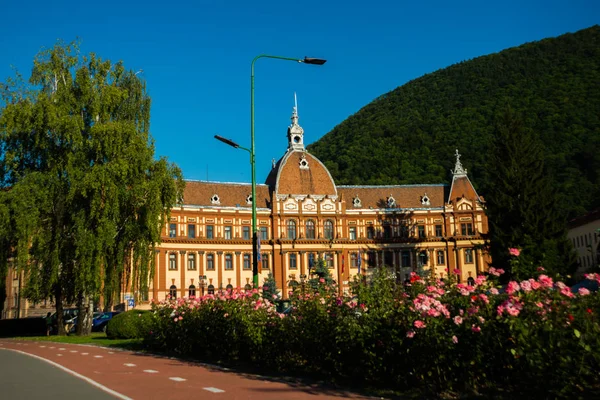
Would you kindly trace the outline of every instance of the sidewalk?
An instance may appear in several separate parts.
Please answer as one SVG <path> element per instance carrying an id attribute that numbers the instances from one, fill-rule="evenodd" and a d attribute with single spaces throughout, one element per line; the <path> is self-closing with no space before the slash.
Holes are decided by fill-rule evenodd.
<path id="1" fill-rule="evenodd" d="M 304 383 L 283 381 L 275 378 L 240 373 L 223 368 L 191 363 L 175 359 L 89 345 L 80 345 L 46 342 L 7 340 L 0 340 L 0 349 L 12 349 L 48 360 L 95 382 L 118 398 L 125 399 L 188 399 L 194 396 L 210 399 L 309 399 L 369 398 L 349 392 L 317 386 L 308 386 Z"/>

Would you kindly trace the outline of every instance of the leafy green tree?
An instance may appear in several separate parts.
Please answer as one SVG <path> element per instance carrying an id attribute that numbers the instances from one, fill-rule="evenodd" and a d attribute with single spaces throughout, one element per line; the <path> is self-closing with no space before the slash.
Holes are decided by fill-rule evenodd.
<path id="1" fill-rule="evenodd" d="M 2 92 L 4 105 L 0 112 L 0 146 L 3 156 L 0 161 L 0 218 L 7 220 L 3 238 L 18 268 L 26 271 L 27 280 L 24 292 L 27 298 L 36 301 L 51 297 L 55 299 L 60 330 L 63 302 L 76 302 L 80 309 L 78 334 L 87 334 L 91 330 L 92 299 L 102 291 L 110 303 L 124 281 L 136 292 L 147 290 L 147 283 L 154 270 L 154 247 L 160 240 L 160 233 L 171 208 L 181 197 L 183 183 L 180 169 L 163 158 L 155 160 L 153 143 L 149 132 L 150 98 L 147 94 L 145 84 L 135 72 L 126 70 L 121 61 L 115 64 L 91 54 L 87 57 L 80 57 L 77 44 L 64 45 L 60 42 L 52 48 L 41 52 L 35 59 L 29 85 L 21 84 L 17 76 Z M 0 257 L 0 261 L 5 270 L 7 257 Z"/>
<path id="2" fill-rule="evenodd" d="M 492 150 L 489 155 L 488 166 L 490 185 L 487 195 L 487 212 L 490 226 L 491 252 L 494 266 L 502 268 L 508 272 L 507 278 L 522 279 L 531 277 L 538 265 L 556 273 L 570 273 L 573 265 L 571 254 L 570 242 L 566 239 L 566 221 L 564 213 L 558 206 L 556 185 L 544 166 L 543 145 L 537 134 L 523 125 L 522 120 L 509 107 L 499 119 L 496 124 Z M 512 263 L 508 248 L 519 248 L 521 252 L 519 263 Z"/>
<path id="3" fill-rule="evenodd" d="M 319 258 L 315 261 L 310 273 L 311 278 L 308 281 L 308 287 L 309 287 L 316 291 L 330 291 L 335 283 L 330 271 L 325 260 L 321 258 Z"/>
<path id="4" fill-rule="evenodd" d="M 279 293 L 277 287 L 276 281 L 272 273 L 269 273 L 267 277 L 264 281 L 263 286 L 262 297 L 269 300 L 271 302 L 275 300 L 279 297 Z"/>

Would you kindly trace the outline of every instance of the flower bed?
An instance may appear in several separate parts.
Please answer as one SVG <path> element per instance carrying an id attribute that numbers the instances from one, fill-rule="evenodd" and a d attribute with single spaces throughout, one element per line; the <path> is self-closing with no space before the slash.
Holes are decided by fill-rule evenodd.
<path id="1" fill-rule="evenodd" d="M 291 313 L 280 314 L 273 303 L 260 297 L 258 291 L 230 293 L 155 303 L 151 329 L 145 339 L 152 348 L 208 361 L 234 364 L 248 364 L 284 372 L 315 375 L 339 381 L 363 382 L 367 385 L 400 391 L 416 387 L 439 391 L 475 391 L 499 387 L 524 393 L 547 393 L 556 396 L 597 390 L 599 386 L 600 354 L 599 295 L 582 289 L 575 295 L 561 282 L 544 275 L 520 282 L 511 282 L 501 291 L 495 280 L 501 271 L 491 270 L 489 276 L 478 276 L 472 286 L 451 281 L 427 280 L 413 273 L 409 285 L 398 285 L 382 271 L 377 272 L 369 283 L 355 281 L 351 296 L 338 296 L 336 288 L 323 280 L 306 292 L 298 291 L 291 294 Z M 591 274 L 587 278 L 600 281 L 600 275 Z"/>

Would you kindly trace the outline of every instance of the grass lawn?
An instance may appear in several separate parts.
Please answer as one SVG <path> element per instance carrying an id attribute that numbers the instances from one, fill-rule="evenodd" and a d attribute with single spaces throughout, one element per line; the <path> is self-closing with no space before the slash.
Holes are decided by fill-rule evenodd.
<path id="1" fill-rule="evenodd" d="M 78 336 L 74 335 L 64 336 L 50 335 L 52 336 L 17 337 L 14 339 L 34 341 L 44 341 L 61 343 L 80 344 L 89 344 L 107 347 L 121 348 L 125 349 L 138 351 L 143 350 L 142 339 L 109 339 L 104 332 L 99 332 L 97 333 L 93 333 L 88 336 Z"/>

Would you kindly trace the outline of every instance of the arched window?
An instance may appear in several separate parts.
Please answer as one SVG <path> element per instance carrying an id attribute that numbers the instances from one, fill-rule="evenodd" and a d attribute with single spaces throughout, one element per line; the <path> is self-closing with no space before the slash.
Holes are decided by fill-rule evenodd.
<path id="1" fill-rule="evenodd" d="M 169 294 L 170 298 L 175 299 L 177 298 L 177 289 L 175 285 L 171 285 L 170 287 Z"/>
<path id="2" fill-rule="evenodd" d="M 251 291 L 252 290 L 252 286 L 250 284 L 246 284 L 244 288 L 246 292 L 247 291 Z"/>
<path id="3" fill-rule="evenodd" d="M 295 291 L 299 285 L 299 284 L 296 280 L 291 280 L 289 283 L 289 287 L 293 290 L 291 291 Z"/>
<path id="4" fill-rule="evenodd" d="M 315 237 L 315 224 L 313 220 L 307 220 L 305 225 L 306 235 L 305 235 L 307 239 L 314 239 Z"/>
<path id="5" fill-rule="evenodd" d="M 296 226 L 296 221 L 292 219 L 289 219 L 287 223 L 287 233 L 288 239 L 296 239 L 296 233 L 297 235 Z"/>
<path id="6" fill-rule="evenodd" d="M 190 285 L 189 288 L 189 293 L 188 297 L 191 298 L 195 298 L 196 294 L 196 287 L 194 285 Z"/>
<path id="7" fill-rule="evenodd" d="M 226 287 L 226 291 L 230 293 L 233 291 L 233 286 L 230 284 L 229 283 Z"/>
<path id="8" fill-rule="evenodd" d="M 215 289 L 214 284 L 213 286 L 212 284 L 208 286 L 208 294 L 214 294 Z"/>
<path id="9" fill-rule="evenodd" d="M 473 277 L 468 277 L 467 281 L 468 285 L 473 286 L 475 286 L 475 281 Z"/>
<path id="10" fill-rule="evenodd" d="M 418 261 L 420 266 L 424 266 L 427 265 L 428 259 L 426 251 L 421 251 L 419 254 Z"/>
<path id="11" fill-rule="evenodd" d="M 333 239 L 334 235 L 334 225 L 332 220 L 326 220 L 324 224 L 324 237 L 327 239 Z"/>

